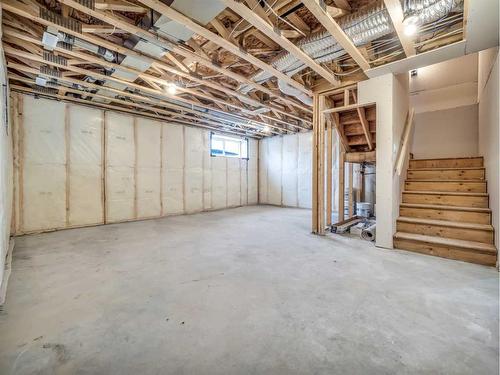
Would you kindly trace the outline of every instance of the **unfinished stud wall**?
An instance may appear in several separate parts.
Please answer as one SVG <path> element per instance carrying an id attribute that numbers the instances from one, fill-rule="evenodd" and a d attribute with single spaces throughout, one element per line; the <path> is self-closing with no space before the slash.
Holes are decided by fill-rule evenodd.
<path id="1" fill-rule="evenodd" d="M 259 161 L 259 203 L 290 207 L 311 208 L 312 202 L 312 132 L 304 132 L 290 135 L 270 137 L 260 140 L 259 150 L 260 154 Z M 337 136 L 334 132 L 333 141 L 333 176 L 338 176 L 338 147 Z M 333 195 L 334 211 L 337 210 L 338 183 L 334 183 Z"/>
<path id="2" fill-rule="evenodd" d="M 166 123 L 131 115 L 21 95 L 13 94 L 19 109 L 16 115 L 16 166 L 15 233 L 20 234 L 58 229 L 153 218 L 169 215 L 198 212 L 257 203 L 257 140 L 249 140 L 249 160 L 210 156 L 209 131 L 204 129 Z"/>

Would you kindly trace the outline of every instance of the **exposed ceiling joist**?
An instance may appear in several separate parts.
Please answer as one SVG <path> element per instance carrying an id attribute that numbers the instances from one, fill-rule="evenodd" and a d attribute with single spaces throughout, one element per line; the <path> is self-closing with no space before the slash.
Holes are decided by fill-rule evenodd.
<path id="1" fill-rule="evenodd" d="M 181 75 L 185 78 L 221 91 L 229 95 L 237 97 L 242 100 L 248 102 L 249 98 L 245 95 L 209 80 L 203 79 L 174 68 L 162 61 L 146 55 L 140 52 L 117 45 L 98 37 L 87 34 L 81 34 L 72 30 L 45 20 L 39 17 L 37 12 L 31 8 L 19 2 L 11 0 L 5 0 L 0 3 L 2 8 L 17 15 L 33 20 L 45 26 L 55 26 L 60 30 L 68 34 L 98 45 L 127 56 L 131 56 L 157 63 L 163 68 L 175 74 Z M 216 69 L 223 70 L 229 77 L 246 84 L 249 84 L 255 88 L 292 105 L 310 114 L 311 110 L 301 104 L 297 104 L 296 102 L 276 93 L 269 89 L 235 73 L 223 69 L 215 65 Z M 261 102 L 254 101 L 251 105 L 263 106 L 267 106 Z M 295 118 L 308 121 L 304 116 L 298 117 Z M 281 110 L 284 113 L 292 117 L 295 115 Z M 281 109 L 268 105 L 279 111 Z M 209 60 L 206 56 L 204 60 Z"/>
<path id="2" fill-rule="evenodd" d="M 290 77 L 245 51 L 224 38 L 214 33 L 202 26 L 198 24 L 186 16 L 172 8 L 165 5 L 158 0 L 138 0 L 143 4 L 157 11 L 161 14 L 183 25 L 192 31 L 215 43 L 225 49 L 237 56 L 249 62 L 259 68 L 286 82 L 294 87 L 307 94 L 312 95 L 311 91 Z M 60 0 L 64 2 L 69 0 Z"/>
<path id="3" fill-rule="evenodd" d="M 353 59 L 360 67 L 363 71 L 369 69 L 370 67 L 369 63 L 335 20 L 320 4 L 319 0 L 303 0 L 304 4 L 309 10 L 342 47 Z"/>
<path id="4" fill-rule="evenodd" d="M 403 11 L 400 0 L 384 0 L 385 5 L 388 11 L 397 34 L 401 44 L 404 50 L 407 57 L 410 56 L 415 55 L 415 49 L 413 44 L 413 40 L 408 36 L 404 33 L 403 18 L 404 18 Z"/>
<path id="5" fill-rule="evenodd" d="M 245 5 L 238 3 L 233 0 L 221 0 L 224 4 L 251 24 L 269 37 L 283 48 L 305 64 L 314 71 L 333 85 L 338 85 L 339 82 L 332 72 L 331 72 L 317 63 L 292 42 L 279 33 L 279 31 L 275 29 Z"/>

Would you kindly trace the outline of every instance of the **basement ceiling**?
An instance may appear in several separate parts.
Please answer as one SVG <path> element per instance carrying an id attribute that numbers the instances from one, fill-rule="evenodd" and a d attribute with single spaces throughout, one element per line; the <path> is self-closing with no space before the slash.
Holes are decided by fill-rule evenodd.
<path id="1" fill-rule="evenodd" d="M 403 33 L 403 3 L 398 0 L 328 0 L 321 4 L 316 0 L 247 0 L 240 2 L 229 0 L 126 0 L 3 0 L 3 43 L 8 65 L 10 83 L 13 90 L 110 109 L 123 110 L 145 116 L 255 138 L 308 130 L 312 127 L 312 93 L 326 88 L 346 86 L 367 78 L 365 71 L 461 41 L 464 36 L 464 15 L 462 0 L 421 0 L 429 6 L 449 6 L 441 13 L 429 13 L 418 26 L 418 33 L 410 38 Z"/>

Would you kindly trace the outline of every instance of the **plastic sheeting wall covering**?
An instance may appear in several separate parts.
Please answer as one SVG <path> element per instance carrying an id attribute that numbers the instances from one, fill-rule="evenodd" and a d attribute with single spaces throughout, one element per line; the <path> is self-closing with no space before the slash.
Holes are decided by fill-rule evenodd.
<path id="1" fill-rule="evenodd" d="M 257 203 L 257 165 L 258 141 L 249 139 L 249 160 L 210 156 L 210 132 L 204 129 L 167 123 L 120 113 L 17 94 L 13 94 L 22 102 L 22 111 L 16 119 L 16 157 L 19 161 L 16 168 L 16 223 L 13 230 L 16 234 L 159 217 L 167 215 L 190 213 Z"/>
<path id="2" fill-rule="evenodd" d="M 2 88 L 2 92 L 0 95 L 0 113 L 2 117 L 0 129 L 0 283 L 3 283 L 4 269 L 5 260 L 10 246 L 10 237 L 12 212 L 13 190 L 13 162 L 12 137 L 13 133 L 12 124 L 12 119 L 6 115 L 8 107 L 7 83 L 4 54 L 0 45 L 0 81 Z M 0 22 L 2 17 L 0 9 Z M 0 290 L 5 286 L 1 285 Z"/>
<path id="3" fill-rule="evenodd" d="M 266 138 L 260 141 L 259 148 L 260 153 L 259 164 L 259 203 L 290 207 L 311 208 L 312 202 L 312 132 L 303 132 L 290 135 L 278 136 Z M 334 132 L 333 141 L 333 155 L 332 176 L 338 176 L 338 139 Z M 338 184 L 334 184 L 339 180 L 334 178 L 334 183 L 332 195 L 334 212 L 337 205 Z"/>

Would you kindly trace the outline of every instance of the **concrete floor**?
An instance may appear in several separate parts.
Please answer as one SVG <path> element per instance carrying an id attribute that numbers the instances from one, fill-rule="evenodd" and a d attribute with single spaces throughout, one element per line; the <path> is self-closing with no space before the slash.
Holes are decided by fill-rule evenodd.
<path id="1" fill-rule="evenodd" d="M 338 236 L 318 237 L 310 234 L 309 211 L 261 206 L 146 221 L 64 231 L 17 238 L 6 306 L 0 317 L 0 374 L 232 374 L 498 374 L 499 327 L 498 272 L 492 268 L 405 252 L 377 249 L 370 243 Z"/>

